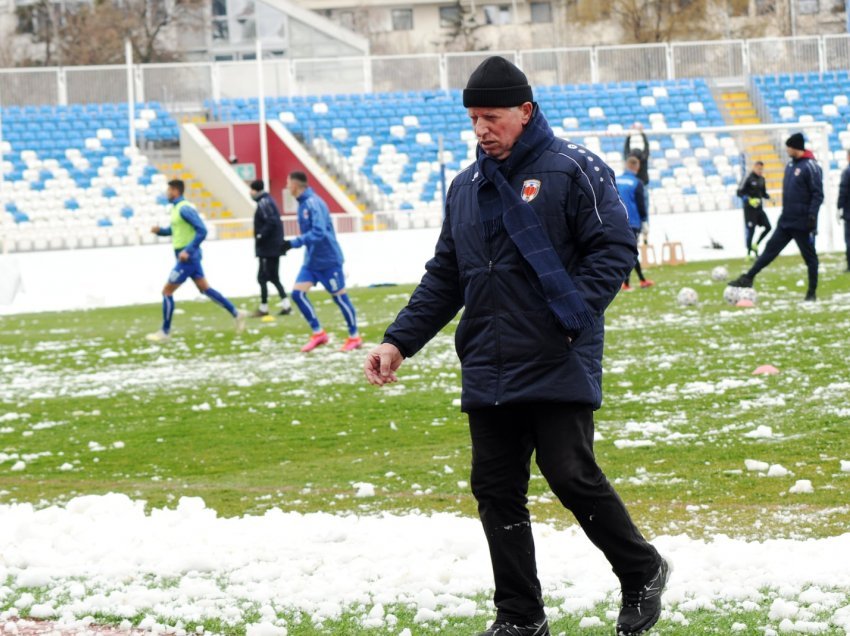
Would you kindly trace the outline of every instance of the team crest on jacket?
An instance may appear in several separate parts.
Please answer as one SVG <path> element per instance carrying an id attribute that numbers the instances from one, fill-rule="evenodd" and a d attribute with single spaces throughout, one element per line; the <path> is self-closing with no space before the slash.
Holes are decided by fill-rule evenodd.
<path id="1" fill-rule="evenodd" d="M 539 194 L 541 187 L 541 181 L 536 179 L 531 179 L 524 181 L 521 193 L 521 198 L 526 202 L 531 202 Z"/>
<path id="2" fill-rule="evenodd" d="M 796 176 L 798 176 L 801 174 L 801 170 L 800 168 L 796 168 L 794 172 L 795 177 Z"/>

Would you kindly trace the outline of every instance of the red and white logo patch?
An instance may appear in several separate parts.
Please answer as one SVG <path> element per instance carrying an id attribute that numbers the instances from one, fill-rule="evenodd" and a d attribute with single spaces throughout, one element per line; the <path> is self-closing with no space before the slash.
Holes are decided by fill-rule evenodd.
<path id="1" fill-rule="evenodd" d="M 541 181 L 536 179 L 531 179 L 524 181 L 521 193 L 521 198 L 526 202 L 531 202 L 539 194 L 541 187 Z"/>

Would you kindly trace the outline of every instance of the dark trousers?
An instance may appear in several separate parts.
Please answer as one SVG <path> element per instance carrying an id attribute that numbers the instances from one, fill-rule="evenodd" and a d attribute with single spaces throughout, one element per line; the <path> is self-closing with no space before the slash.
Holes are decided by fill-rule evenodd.
<path id="1" fill-rule="evenodd" d="M 844 218 L 844 231 L 846 250 L 847 266 L 849 272 L 850 270 L 850 218 Z"/>
<path id="2" fill-rule="evenodd" d="M 268 291 L 267 284 L 270 283 L 275 287 L 281 299 L 287 298 L 287 295 L 279 277 L 279 257 L 259 257 L 259 266 L 257 279 L 261 290 L 261 304 L 267 304 L 268 300 Z"/>
<path id="3" fill-rule="evenodd" d="M 818 284 L 818 272 L 819 262 L 815 247 L 814 236 L 807 231 L 791 230 L 779 226 L 768 241 L 764 251 L 758 258 L 747 274 L 750 278 L 755 276 L 772 262 L 792 240 L 796 243 L 807 266 L 808 272 L 808 291 L 815 292 Z"/>
<path id="4" fill-rule="evenodd" d="M 538 620 L 544 616 L 541 586 L 537 576 L 534 545 L 526 496 L 530 477 L 530 459 L 535 450 L 537 465 L 562 504 L 572 512 L 588 537 L 605 555 L 623 586 L 633 588 L 644 584 L 648 576 L 661 563 L 658 553 L 640 534 L 624 505 L 596 462 L 593 450 L 594 425 L 592 409 L 586 405 L 568 404 L 529 404 L 495 407 L 469 412 L 472 447 L 472 469 L 471 484 L 489 546 L 495 581 L 494 600 L 500 619 L 518 622 Z"/>
<path id="5" fill-rule="evenodd" d="M 640 260 L 640 255 L 639 253 L 636 259 L 636 263 L 634 269 L 638 276 L 640 281 L 645 281 Z M 639 244 L 641 234 L 641 230 L 639 229 L 632 228 L 635 235 L 636 240 Z M 625 284 L 630 286 L 631 272 L 626 275 Z"/>
<path id="6" fill-rule="evenodd" d="M 749 220 L 745 221 L 745 237 L 747 250 L 748 252 L 752 250 L 752 244 L 758 227 L 763 227 L 761 234 L 757 240 L 756 245 L 760 245 L 772 229 L 770 222 L 766 215 L 762 212 L 759 223 Z"/>

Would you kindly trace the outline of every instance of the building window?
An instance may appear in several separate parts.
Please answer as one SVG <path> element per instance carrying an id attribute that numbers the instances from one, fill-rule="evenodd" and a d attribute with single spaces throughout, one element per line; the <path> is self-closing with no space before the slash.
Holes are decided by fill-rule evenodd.
<path id="1" fill-rule="evenodd" d="M 491 25 L 504 25 L 512 23 L 511 9 L 510 5 L 487 5 L 483 6 L 486 24 Z"/>
<path id="2" fill-rule="evenodd" d="M 459 5 L 454 5 L 448 6 L 439 7 L 439 19 L 441 28 L 451 28 L 455 27 L 460 23 L 461 17 Z"/>
<path id="3" fill-rule="evenodd" d="M 336 13 L 337 22 L 341 26 L 349 30 L 354 30 L 355 24 L 354 16 L 354 12 L 349 10 L 344 10 Z"/>
<path id="4" fill-rule="evenodd" d="M 406 31 L 413 30 L 413 9 L 393 9 L 391 14 L 392 18 L 392 31 Z"/>
<path id="5" fill-rule="evenodd" d="M 798 12 L 801 14 L 814 14 L 818 13 L 820 9 L 819 4 L 819 0 L 798 0 Z"/>
<path id="6" fill-rule="evenodd" d="M 531 18 L 531 23 L 552 23 L 552 10 L 551 3 L 547 1 L 547 2 L 530 2 Z"/>
<path id="7" fill-rule="evenodd" d="M 765 15 L 774 14 L 776 10 L 776 4 L 775 0 L 756 0 L 756 11 L 757 15 Z"/>

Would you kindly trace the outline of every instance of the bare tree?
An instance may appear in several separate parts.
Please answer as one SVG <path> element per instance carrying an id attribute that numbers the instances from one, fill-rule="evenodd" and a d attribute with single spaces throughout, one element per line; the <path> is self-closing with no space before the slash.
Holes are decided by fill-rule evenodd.
<path id="1" fill-rule="evenodd" d="M 629 41 L 636 43 L 649 43 L 670 41 L 674 39 L 692 39 L 705 36 L 707 32 L 705 21 L 709 0 L 615 0 L 611 4 L 611 14 L 619 23 Z"/>
<path id="2" fill-rule="evenodd" d="M 182 54 L 175 43 L 177 29 L 202 29 L 202 10 L 205 0 L 95 0 L 91 3 L 72 4 L 64 7 L 52 0 L 38 0 L 34 4 L 17 8 L 18 33 L 29 33 L 34 42 L 45 44 L 42 59 L 25 61 L 29 65 L 88 65 L 121 63 L 124 59 L 124 40 L 130 39 L 136 63 L 165 62 L 179 60 Z"/>
<path id="3" fill-rule="evenodd" d="M 456 0 L 455 4 L 449 6 L 452 10 L 453 18 L 449 20 L 448 31 L 441 35 L 439 40 L 434 43 L 439 45 L 446 51 L 485 51 L 490 47 L 479 40 L 477 32 L 485 25 L 479 22 L 474 10 L 468 6 L 464 6 L 460 0 Z M 441 20 L 445 19 L 441 15 Z"/>
<path id="4" fill-rule="evenodd" d="M 38 0 L 34 3 L 16 8 L 17 28 L 17 33 L 29 35 L 34 43 L 44 44 L 44 54 L 40 60 L 29 59 L 22 61 L 27 65 L 41 65 L 48 66 L 54 63 L 55 59 L 56 45 L 58 38 L 58 22 L 57 7 L 49 0 Z"/>

